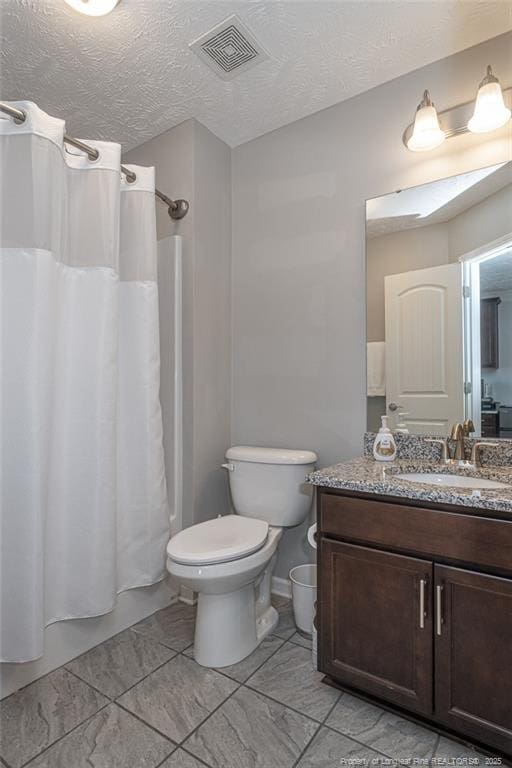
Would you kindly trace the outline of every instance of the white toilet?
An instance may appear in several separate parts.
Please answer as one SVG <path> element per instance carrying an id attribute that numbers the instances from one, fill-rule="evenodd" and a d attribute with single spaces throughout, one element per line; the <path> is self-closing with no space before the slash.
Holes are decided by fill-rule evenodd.
<path id="1" fill-rule="evenodd" d="M 167 569 L 180 583 L 198 593 L 198 600 L 194 649 L 195 660 L 205 667 L 221 667 L 235 664 L 250 654 L 275 627 L 278 621 L 277 611 L 270 604 L 271 579 L 276 557 L 276 552 L 283 528 L 296 526 L 306 519 L 312 503 L 312 488 L 305 483 L 305 477 L 314 467 L 317 457 L 315 453 L 306 451 L 241 446 L 230 448 L 226 454 L 227 463 L 222 466 L 228 470 L 232 500 L 235 513 L 189 527 L 172 538 L 167 547 Z"/>

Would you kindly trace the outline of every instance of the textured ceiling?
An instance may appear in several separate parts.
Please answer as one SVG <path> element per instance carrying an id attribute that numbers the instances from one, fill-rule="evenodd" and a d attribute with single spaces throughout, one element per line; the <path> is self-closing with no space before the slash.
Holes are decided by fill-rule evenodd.
<path id="1" fill-rule="evenodd" d="M 371 199 L 367 201 L 367 215 L 366 232 L 369 239 L 401 230 L 417 228 L 449 221 L 506 187 L 512 188 L 512 161 L 439 180 L 430 183 Z M 429 215 L 425 213 L 431 211 Z"/>
<path id="2" fill-rule="evenodd" d="M 100 19 L 78 15 L 61 0 L 0 0 L 0 17 L 3 39 L 1 49 L 1 97 L 6 100 L 31 99 L 48 112 L 66 119 L 68 131 L 83 138 L 102 138 L 120 141 L 127 150 L 192 116 L 198 119 L 231 147 L 357 94 L 414 69 L 502 33 L 511 27 L 511 4 L 506 0 L 496 2 L 467 0 L 265 0 L 122 0 L 113 13 Z M 189 43 L 233 12 L 239 15 L 270 55 L 269 59 L 229 83 L 218 78 L 188 47 Z"/>
<path id="3" fill-rule="evenodd" d="M 480 267 L 480 286 L 482 293 L 486 292 L 497 291 L 502 292 L 512 290 L 512 248 L 503 254 L 481 264 Z"/>

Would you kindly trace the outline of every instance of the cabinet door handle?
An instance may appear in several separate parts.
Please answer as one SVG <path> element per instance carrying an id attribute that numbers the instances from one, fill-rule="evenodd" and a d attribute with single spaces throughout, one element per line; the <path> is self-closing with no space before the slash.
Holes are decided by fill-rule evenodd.
<path id="1" fill-rule="evenodd" d="M 425 628 L 425 615 L 426 617 L 425 608 L 425 597 L 426 579 L 421 578 L 420 581 L 420 620 L 419 624 L 421 630 Z"/>
<path id="2" fill-rule="evenodd" d="M 437 585 L 436 588 L 436 634 L 441 637 L 442 633 L 442 625 L 443 621 L 442 612 L 442 605 L 443 585 Z"/>

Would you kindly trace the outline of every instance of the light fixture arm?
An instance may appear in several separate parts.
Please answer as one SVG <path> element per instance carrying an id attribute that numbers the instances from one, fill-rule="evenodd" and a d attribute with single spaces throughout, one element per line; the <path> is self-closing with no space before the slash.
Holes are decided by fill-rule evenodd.
<path id="1" fill-rule="evenodd" d="M 434 106 L 430 94 L 430 92 L 426 89 L 423 94 L 423 96 L 422 100 L 419 105 L 418 104 L 417 111 L 418 111 L 423 108 L 426 107 Z"/>
<path id="2" fill-rule="evenodd" d="M 499 83 L 498 78 L 494 74 L 491 65 L 487 65 L 486 75 L 479 84 L 479 88 L 490 83 Z"/>

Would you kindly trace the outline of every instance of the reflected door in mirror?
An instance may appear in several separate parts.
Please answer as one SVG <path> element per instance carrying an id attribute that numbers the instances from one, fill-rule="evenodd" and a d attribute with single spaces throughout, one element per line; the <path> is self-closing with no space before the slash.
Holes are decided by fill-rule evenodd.
<path id="1" fill-rule="evenodd" d="M 407 414 L 407 425 L 417 434 L 448 435 L 451 422 L 464 420 L 462 319 L 463 309 L 461 264 L 455 263 L 385 277 L 386 389 L 387 406 L 394 403 L 402 407 Z"/>

